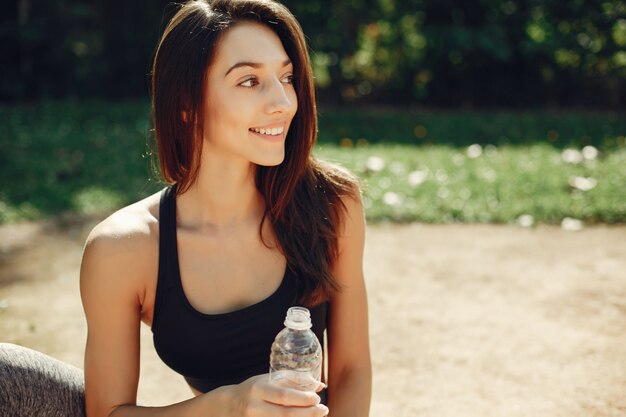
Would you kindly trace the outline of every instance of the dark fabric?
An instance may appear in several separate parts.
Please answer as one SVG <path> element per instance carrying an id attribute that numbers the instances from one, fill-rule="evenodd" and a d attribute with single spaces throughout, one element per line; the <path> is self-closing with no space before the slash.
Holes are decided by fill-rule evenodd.
<path id="1" fill-rule="evenodd" d="M 178 259 L 176 229 L 176 198 L 175 187 L 165 188 L 161 197 L 159 226 L 160 230 L 159 264 L 158 279 L 152 327 L 154 345 L 159 356 L 172 369 L 182 375 L 192 387 L 202 392 L 207 392 L 221 386 L 240 383 L 250 377 L 268 372 L 271 344 L 282 327 L 288 308 L 296 305 L 297 294 L 296 277 L 288 267 L 278 289 L 272 295 L 258 303 L 239 310 L 223 314 L 204 314 L 194 309 L 187 299 L 181 283 Z M 327 303 L 322 303 L 311 310 L 313 329 L 323 347 L 323 334 L 326 327 Z"/>
<path id="2" fill-rule="evenodd" d="M 7 343 L 0 343 L 0 416 L 15 417 L 81 417 L 85 416 L 84 395 L 84 380 L 83 371 L 44 354 L 21 346 Z"/>

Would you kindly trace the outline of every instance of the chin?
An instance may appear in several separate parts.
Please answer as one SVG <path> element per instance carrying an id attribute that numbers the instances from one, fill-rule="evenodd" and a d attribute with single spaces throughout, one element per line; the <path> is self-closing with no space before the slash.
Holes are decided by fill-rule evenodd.
<path id="1" fill-rule="evenodd" d="M 282 154 L 274 156 L 270 156 L 265 158 L 259 158 L 255 163 L 260 166 L 270 167 L 275 166 L 282 164 L 285 159 L 285 156 L 283 152 Z"/>

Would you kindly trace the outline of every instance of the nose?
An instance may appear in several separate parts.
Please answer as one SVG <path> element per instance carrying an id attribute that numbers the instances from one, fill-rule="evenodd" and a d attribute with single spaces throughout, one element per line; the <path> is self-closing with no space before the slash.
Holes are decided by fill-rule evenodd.
<path id="1" fill-rule="evenodd" d="M 287 84 L 283 84 L 277 77 L 271 84 L 267 96 L 267 104 L 266 109 L 268 113 L 276 113 L 289 112 L 294 105 L 295 93 L 288 94 L 293 90 L 293 86 Z"/>

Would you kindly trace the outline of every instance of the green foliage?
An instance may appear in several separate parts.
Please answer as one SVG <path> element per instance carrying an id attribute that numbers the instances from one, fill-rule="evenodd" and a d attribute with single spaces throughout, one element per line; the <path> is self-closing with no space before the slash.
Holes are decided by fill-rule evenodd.
<path id="1" fill-rule="evenodd" d="M 620 0 L 581 1 L 533 0 L 450 0 L 446 1 L 412 0 L 357 0 L 328 2 L 320 0 L 283 0 L 300 21 L 309 42 L 319 96 L 324 103 L 424 104 L 431 106 L 473 107 L 504 106 L 518 108 L 561 106 L 582 106 L 610 108 L 626 105 L 626 4 Z M 24 0 L 17 0 L 18 7 L 8 8 L 0 19 L 0 41 L 3 63 L 0 81 L 0 101 L 56 97 L 145 97 L 148 91 L 148 75 L 153 54 L 163 25 L 177 8 L 170 1 L 132 2 L 62 0 L 35 3 Z"/>
<path id="2" fill-rule="evenodd" d="M 341 2 L 341 6 L 324 7 L 324 1 L 312 0 L 303 5 L 297 1 L 285 1 L 300 19 L 306 33 L 312 34 L 311 43 L 317 63 L 315 72 L 321 75 L 321 95 L 352 101 L 416 102 L 448 106 L 505 105 L 517 107 L 552 104 L 623 105 L 626 94 L 626 6 L 620 0 L 611 0 L 588 2 L 475 0 L 429 1 L 360 0 Z"/>
<path id="3" fill-rule="evenodd" d="M 626 122 L 614 115 L 578 113 L 449 112 L 385 111 L 344 111 L 329 108 L 321 110 L 318 155 L 344 163 L 364 180 L 368 217 L 372 220 L 447 222 L 511 222 L 525 214 L 532 215 L 536 222 L 555 223 L 568 216 L 591 222 L 626 223 Z M 81 214 L 102 215 L 156 191 L 162 186 L 151 170 L 149 106 L 145 101 L 121 102 L 94 102 L 58 101 L 0 107 L 0 125 L 5 127 L 0 134 L 0 222 L 46 217 L 68 211 Z M 592 152 L 583 158 L 578 151 L 590 144 L 600 151 L 597 157 Z"/>

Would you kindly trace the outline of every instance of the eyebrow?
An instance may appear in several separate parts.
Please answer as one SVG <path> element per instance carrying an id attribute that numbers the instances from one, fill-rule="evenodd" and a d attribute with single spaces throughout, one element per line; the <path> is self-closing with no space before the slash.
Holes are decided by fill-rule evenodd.
<path id="1" fill-rule="evenodd" d="M 230 67 L 226 73 L 225 72 L 225 77 L 232 71 L 237 68 L 242 67 L 251 67 L 256 69 L 260 68 L 264 66 L 264 64 L 260 63 L 253 62 L 247 61 L 243 61 L 237 63 Z M 287 59 L 282 63 L 282 67 L 284 67 L 290 64 L 291 64 L 291 60 Z"/>

